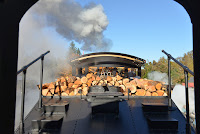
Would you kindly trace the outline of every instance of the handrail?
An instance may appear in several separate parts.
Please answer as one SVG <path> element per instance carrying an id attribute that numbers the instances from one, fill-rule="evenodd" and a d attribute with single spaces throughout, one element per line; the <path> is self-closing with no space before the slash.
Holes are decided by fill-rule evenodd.
<path id="1" fill-rule="evenodd" d="M 30 66 L 37 61 L 43 57 L 51 51 L 47 51 L 47 52 L 43 54 L 28 64 L 23 67 L 18 71 L 17 70 L 17 75 L 28 68 Z"/>
<path id="2" fill-rule="evenodd" d="M 184 69 L 185 81 L 185 87 L 186 103 L 186 121 L 187 119 L 186 128 L 186 132 L 187 134 L 191 134 L 190 118 L 189 115 L 189 99 L 188 84 L 188 72 L 192 75 L 194 76 L 194 72 L 193 72 L 186 66 L 185 66 L 177 60 L 171 56 L 171 55 L 166 52 L 167 51 L 162 50 L 162 52 L 166 54 L 168 57 L 168 78 L 169 76 L 168 82 L 169 86 L 168 93 L 169 105 L 170 109 L 172 106 L 171 91 L 171 69 L 170 60 L 172 59 L 174 61 Z"/>
<path id="3" fill-rule="evenodd" d="M 166 54 L 168 57 L 174 61 L 179 65 L 186 71 L 190 73 L 190 74 L 194 76 L 194 72 L 193 72 L 186 66 L 185 66 L 180 62 L 174 58 L 169 54 L 165 51 L 163 49 L 162 52 Z"/>
<path id="4" fill-rule="evenodd" d="M 20 133 L 23 134 L 24 132 L 24 108 L 25 96 L 25 92 L 26 76 L 26 72 L 28 68 L 29 67 L 33 64 L 40 59 L 41 59 L 41 65 L 40 80 L 40 87 L 39 102 L 39 106 L 37 107 L 42 108 L 42 91 L 43 75 L 43 66 L 44 56 L 50 52 L 51 51 L 48 51 L 46 52 L 31 62 L 20 69 L 17 73 L 17 75 L 21 73 L 22 71 L 23 73 L 22 87 L 22 91 L 21 94 L 22 92 L 21 107 L 21 112 L 20 127 Z"/>

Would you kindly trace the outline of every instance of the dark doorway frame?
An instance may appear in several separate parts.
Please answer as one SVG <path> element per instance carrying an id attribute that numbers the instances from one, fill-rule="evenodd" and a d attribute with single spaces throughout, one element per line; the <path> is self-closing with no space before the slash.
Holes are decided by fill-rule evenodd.
<path id="1" fill-rule="evenodd" d="M 18 52 L 18 44 L 19 24 L 20 20 L 30 7 L 34 5 L 38 0 L 0 0 L 0 19 L 1 17 L 0 24 L 0 36 L 1 40 L 0 51 L 0 83 L 2 92 L 0 98 L 2 105 L 1 115 L 5 116 L 1 118 L 1 130 L 5 130 L 3 132 L 10 134 L 14 132 L 15 109 L 16 93 L 16 74 L 17 70 Z M 200 73 L 200 34 L 200 0 L 174 0 L 183 6 L 188 13 L 191 19 L 193 26 L 193 47 L 194 67 L 194 71 L 195 99 L 196 125 L 196 133 L 200 133 L 200 88 Z M 4 129 L 8 127 L 10 129 Z"/>

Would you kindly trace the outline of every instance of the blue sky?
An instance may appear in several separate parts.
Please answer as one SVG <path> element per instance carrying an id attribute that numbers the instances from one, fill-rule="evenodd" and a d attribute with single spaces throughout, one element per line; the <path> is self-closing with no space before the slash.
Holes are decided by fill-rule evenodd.
<path id="1" fill-rule="evenodd" d="M 189 16 L 185 10 L 181 5 L 177 3 L 172 0 L 162 0 L 164 1 L 156 0 L 125 0 L 121 1 L 117 0 L 116 1 L 110 0 L 85 0 L 83 1 L 79 0 L 75 0 L 83 6 L 87 5 L 91 2 L 102 5 L 107 16 L 109 21 L 109 24 L 104 34 L 107 38 L 112 39 L 113 45 L 110 51 L 114 52 L 118 52 L 125 53 L 139 57 L 144 59 L 148 61 L 156 60 L 157 61 L 160 57 L 165 56 L 161 51 L 163 49 L 175 57 L 183 56 L 183 54 L 193 49 L 192 42 L 192 25 Z"/>

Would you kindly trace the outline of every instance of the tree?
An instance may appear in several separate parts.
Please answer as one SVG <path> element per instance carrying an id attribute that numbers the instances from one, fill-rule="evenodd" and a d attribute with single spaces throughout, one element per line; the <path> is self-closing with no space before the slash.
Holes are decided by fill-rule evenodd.
<path id="1" fill-rule="evenodd" d="M 142 71 L 142 78 L 147 78 L 148 74 L 149 73 L 153 71 L 158 71 L 162 73 L 168 73 L 168 60 L 163 57 L 161 57 L 157 63 L 154 59 L 153 62 L 154 63 L 148 62 L 143 66 L 145 68 Z M 172 84 L 181 83 L 185 82 L 184 74 L 184 70 L 176 63 L 172 61 L 171 62 L 171 70 Z M 190 52 L 185 53 L 183 57 L 181 57 L 175 58 L 184 65 L 188 67 L 192 72 L 193 70 L 193 51 L 188 51 Z M 191 76 L 189 73 L 189 80 Z"/>

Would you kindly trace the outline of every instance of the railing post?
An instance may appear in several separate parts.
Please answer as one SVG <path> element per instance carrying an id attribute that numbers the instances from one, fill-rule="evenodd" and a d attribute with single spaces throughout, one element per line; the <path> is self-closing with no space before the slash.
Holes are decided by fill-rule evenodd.
<path id="1" fill-rule="evenodd" d="M 23 73 L 22 88 L 21 97 L 22 95 L 21 104 L 21 113 L 20 128 L 20 134 L 23 134 L 24 132 L 24 107 L 25 95 L 25 91 L 26 77 L 26 70 L 24 70 Z"/>
<path id="2" fill-rule="evenodd" d="M 187 134 L 191 134 L 190 120 L 189 113 L 189 99 L 188 84 L 188 72 L 186 71 L 184 71 L 185 77 L 185 88 L 186 102 L 186 117 L 187 121 L 186 126 L 186 132 Z"/>
<path id="3" fill-rule="evenodd" d="M 39 106 L 38 106 L 40 110 L 42 107 L 42 91 L 43 77 L 43 65 L 44 57 L 45 56 L 41 57 L 41 64 L 40 77 L 40 87 L 39 100 Z"/>
<path id="4" fill-rule="evenodd" d="M 168 55 L 168 86 L 169 84 L 168 91 L 168 105 L 170 109 L 172 106 L 171 92 L 171 65 L 170 61 L 171 59 Z"/>

